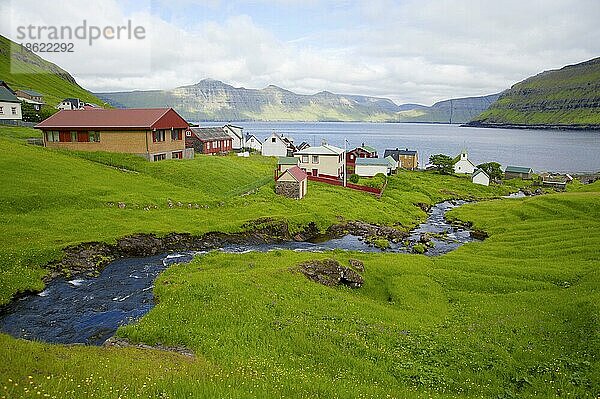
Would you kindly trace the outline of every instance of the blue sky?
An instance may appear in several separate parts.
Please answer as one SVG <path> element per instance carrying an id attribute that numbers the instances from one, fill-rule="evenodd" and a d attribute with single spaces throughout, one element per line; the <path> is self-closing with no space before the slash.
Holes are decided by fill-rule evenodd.
<path id="1" fill-rule="evenodd" d="M 500 2 L 485 0 L 372 0 L 368 1 L 276 0 L 237 1 L 213 0 L 198 1 L 192 0 L 87 0 L 84 7 L 73 7 L 73 1 L 11 0 L 0 4 L 0 33 L 14 39 L 14 25 L 32 23 L 51 25 L 80 23 L 84 19 L 99 26 L 120 24 L 129 19 L 147 28 L 148 38 L 142 42 L 112 41 L 97 42 L 91 49 L 78 44 L 75 54 L 48 54 L 43 56 L 72 73 L 83 86 L 95 91 L 146 89 L 168 89 L 197 82 L 209 77 L 237 86 L 260 88 L 272 84 L 304 94 L 326 90 L 339 93 L 372 95 L 390 98 L 397 103 L 417 102 L 428 105 L 444 99 L 496 93 L 533 74 L 600 56 L 600 1 L 594 0 L 507 0 Z"/>

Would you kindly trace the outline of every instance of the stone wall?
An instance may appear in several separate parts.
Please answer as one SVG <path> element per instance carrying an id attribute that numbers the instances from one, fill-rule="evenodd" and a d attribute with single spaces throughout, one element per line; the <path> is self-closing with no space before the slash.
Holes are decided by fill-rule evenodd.
<path id="1" fill-rule="evenodd" d="M 277 194 L 286 196 L 287 197 L 295 199 L 300 199 L 300 183 L 296 182 L 281 181 L 277 181 L 276 184 L 275 190 Z"/>

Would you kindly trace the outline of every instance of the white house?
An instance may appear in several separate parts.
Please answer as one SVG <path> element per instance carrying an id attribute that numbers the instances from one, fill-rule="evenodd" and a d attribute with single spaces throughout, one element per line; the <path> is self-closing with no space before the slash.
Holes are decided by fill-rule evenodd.
<path id="1" fill-rule="evenodd" d="M 79 99 L 75 98 L 67 98 L 63 100 L 56 106 L 57 109 L 64 110 L 83 110 L 85 105 L 85 103 Z"/>
<path id="2" fill-rule="evenodd" d="M 338 178 L 342 177 L 344 172 L 345 152 L 343 149 L 323 143 L 323 145 L 314 147 L 309 147 L 295 153 L 294 156 L 300 159 L 300 168 L 313 176 L 317 176 L 329 178 Z"/>
<path id="3" fill-rule="evenodd" d="M 372 177 L 379 173 L 386 175 L 390 174 L 391 166 L 389 160 L 385 158 L 357 158 L 355 164 L 355 174 L 356 174 L 362 177 Z"/>
<path id="4" fill-rule="evenodd" d="M 454 173 L 459 174 L 472 174 L 476 171 L 476 166 L 468 159 L 468 155 L 466 151 L 467 150 L 463 150 L 457 159 L 454 164 Z"/>
<path id="5" fill-rule="evenodd" d="M 399 162 L 395 160 L 392 156 L 388 156 L 383 159 L 386 159 L 389 163 L 390 167 L 390 171 L 391 173 L 395 173 L 398 168 L 399 164 Z"/>
<path id="6" fill-rule="evenodd" d="M 0 80 L 0 120 L 22 120 L 21 101 L 17 97 L 14 91 L 4 82 Z"/>
<path id="7" fill-rule="evenodd" d="M 472 181 L 474 184 L 478 184 L 486 186 L 489 186 L 490 181 L 490 177 L 489 176 L 486 172 L 481 169 L 477 169 L 473 174 L 472 177 Z"/>
<path id="8" fill-rule="evenodd" d="M 281 136 L 273 132 L 262 144 L 261 154 L 264 156 L 269 156 L 284 157 L 288 156 L 288 144 L 283 140 Z"/>
<path id="9" fill-rule="evenodd" d="M 245 147 L 246 148 L 254 150 L 260 152 L 262 151 L 262 142 L 255 136 L 251 134 L 250 134 L 246 136 Z"/>
<path id="10" fill-rule="evenodd" d="M 233 126 L 235 125 L 226 124 L 228 125 L 223 126 L 223 129 L 227 135 L 229 135 L 232 139 L 232 147 L 235 151 L 243 148 L 245 144 L 243 129 L 243 127 Z"/>

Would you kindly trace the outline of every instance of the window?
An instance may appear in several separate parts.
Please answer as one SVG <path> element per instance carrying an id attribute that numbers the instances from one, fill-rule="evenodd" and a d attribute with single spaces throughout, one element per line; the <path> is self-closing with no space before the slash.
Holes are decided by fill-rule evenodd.
<path id="1" fill-rule="evenodd" d="M 207 142 L 206 145 L 206 147 L 209 151 L 211 148 L 211 142 Z"/>
<path id="2" fill-rule="evenodd" d="M 319 163 L 319 157 L 317 155 L 313 155 L 312 158 L 312 163 L 317 164 L 315 163 Z"/>
<path id="3" fill-rule="evenodd" d="M 71 137 L 70 141 L 73 142 L 77 142 L 77 132 L 75 131 L 71 131 L 70 133 Z"/>
<path id="4" fill-rule="evenodd" d="M 274 136 L 272 139 L 271 137 L 271 142 L 274 143 L 276 142 L 276 138 Z"/>
<path id="5" fill-rule="evenodd" d="M 183 155 L 182 151 L 175 151 L 177 152 L 172 152 L 172 159 L 183 159 Z"/>
<path id="6" fill-rule="evenodd" d="M 46 138 L 47 142 L 58 142 L 60 141 L 59 136 L 59 132 L 57 131 L 47 131 L 46 134 Z"/>
<path id="7" fill-rule="evenodd" d="M 13 115 L 17 115 L 17 107 L 11 107 L 12 116 Z"/>
<path id="8" fill-rule="evenodd" d="M 163 130 L 158 130 L 154 132 L 153 133 L 153 142 L 164 142 L 165 140 L 165 131 Z"/>
<path id="9" fill-rule="evenodd" d="M 186 137 L 191 137 L 192 134 L 191 131 L 186 131 Z"/>
<path id="10" fill-rule="evenodd" d="M 171 140 L 174 141 L 182 140 L 182 130 L 180 129 L 175 129 L 171 131 Z"/>
<path id="11" fill-rule="evenodd" d="M 0 106 L 0 114 L 4 114 L 4 107 L 2 106 Z"/>
<path id="12" fill-rule="evenodd" d="M 90 131 L 89 134 L 89 141 L 92 142 L 100 142 L 100 132 L 96 131 Z"/>
<path id="13" fill-rule="evenodd" d="M 165 160 L 166 158 L 166 154 L 157 154 L 153 156 L 153 160 L 156 161 Z"/>
<path id="14" fill-rule="evenodd" d="M 308 155 L 302 155 L 302 163 L 308 163 L 309 158 Z"/>

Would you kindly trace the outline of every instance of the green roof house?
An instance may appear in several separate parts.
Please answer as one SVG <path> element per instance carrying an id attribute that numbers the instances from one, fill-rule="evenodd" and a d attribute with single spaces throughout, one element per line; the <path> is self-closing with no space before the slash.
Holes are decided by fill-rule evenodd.
<path id="1" fill-rule="evenodd" d="M 523 179 L 531 179 L 532 177 L 533 172 L 532 168 L 527 167 L 511 166 L 507 166 L 505 170 L 505 178 L 508 179 L 520 178 Z"/>

